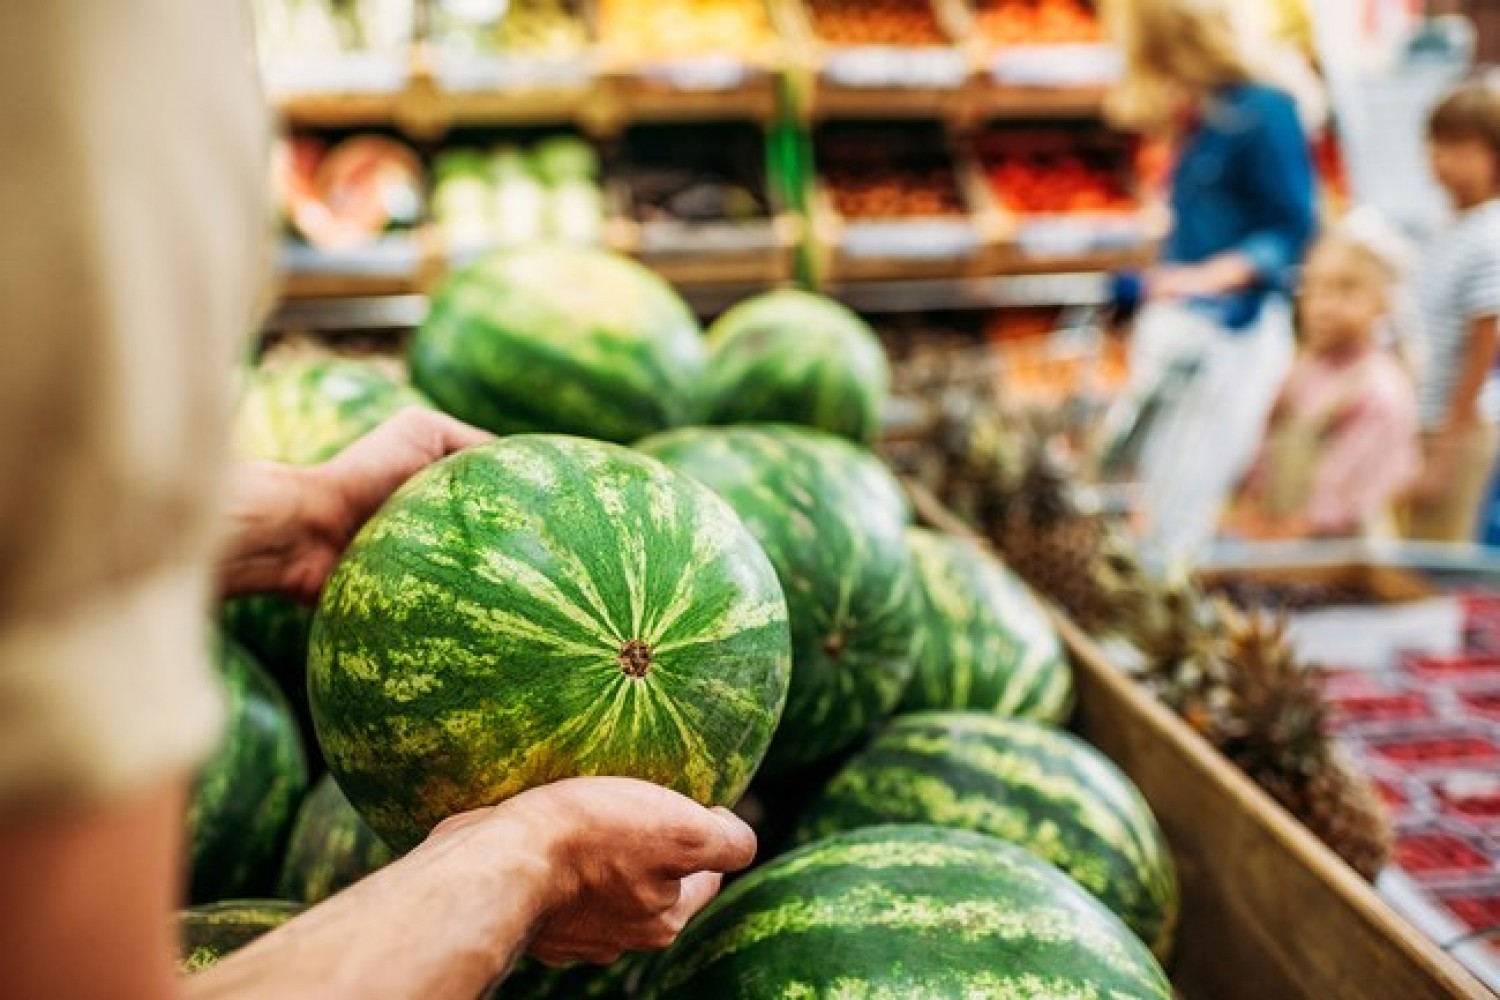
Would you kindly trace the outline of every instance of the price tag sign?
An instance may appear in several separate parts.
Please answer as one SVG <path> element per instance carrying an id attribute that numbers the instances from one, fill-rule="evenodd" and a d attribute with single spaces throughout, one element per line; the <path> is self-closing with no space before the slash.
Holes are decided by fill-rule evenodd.
<path id="1" fill-rule="evenodd" d="M 1129 214 L 1059 214 L 1027 217 L 1020 221 L 1016 235 L 1017 247 L 1027 256 L 1046 258 L 1077 256 L 1090 253 L 1132 250 L 1141 247 L 1147 238 L 1142 218 Z"/>
<path id="2" fill-rule="evenodd" d="M 733 223 L 729 222 L 686 223 L 682 222 L 649 222 L 642 225 L 642 248 L 645 252 L 663 255 L 684 254 L 738 254 L 764 252 L 776 249 L 777 241 L 774 226 L 767 220 L 762 222 Z"/>
<path id="3" fill-rule="evenodd" d="M 847 223 L 842 235 L 841 248 L 847 256 L 859 258 L 887 258 L 909 260 L 942 260 L 971 258 L 982 248 L 979 233 L 968 221 L 957 219 L 913 219 L 909 220 L 888 220 Z"/>
<path id="4" fill-rule="evenodd" d="M 581 57 L 542 57 L 468 54 L 448 52 L 443 54 L 436 63 L 435 73 L 443 88 L 455 92 L 552 90 L 583 89 L 588 85 L 591 74 L 588 61 Z"/>
<path id="5" fill-rule="evenodd" d="M 272 56 L 263 61 L 263 77 L 268 94 L 274 97 L 287 97 L 302 94 L 381 94 L 398 92 L 404 88 L 408 73 L 408 63 L 402 54 L 382 52 L 354 52 L 333 54 Z"/>
<path id="6" fill-rule="evenodd" d="M 341 275 L 378 278 L 401 278 L 415 275 L 420 263 L 420 249 L 415 239 L 405 234 L 392 234 L 377 239 L 361 246 L 338 250 L 322 250 L 297 241 L 284 241 L 279 252 L 280 266 L 289 273 L 312 275 Z"/>
<path id="7" fill-rule="evenodd" d="M 1124 63 L 1122 54 L 1113 46 L 1098 44 L 1008 47 L 996 54 L 992 64 L 992 75 L 997 84 L 1024 87 L 1082 87 L 1105 86 L 1118 82 L 1123 77 Z"/>
<path id="8" fill-rule="evenodd" d="M 638 70 L 640 77 L 673 89 L 688 92 L 722 92 L 742 87 L 755 71 L 742 60 L 734 56 L 719 54 L 708 54 L 700 56 L 689 56 L 645 64 Z"/>
<path id="9" fill-rule="evenodd" d="M 824 77 L 837 85 L 853 89 L 956 89 L 962 86 L 967 75 L 967 67 L 962 53 L 956 49 L 945 47 L 908 48 L 884 46 L 866 46 L 837 49 L 829 54 L 824 69 Z"/>

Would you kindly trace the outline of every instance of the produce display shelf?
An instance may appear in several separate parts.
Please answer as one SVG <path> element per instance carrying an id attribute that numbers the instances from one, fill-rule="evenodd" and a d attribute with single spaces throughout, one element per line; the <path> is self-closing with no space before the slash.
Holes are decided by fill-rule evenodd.
<path id="1" fill-rule="evenodd" d="M 1077 729 L 1121 766 L 1148 799 L 1172 844 L 1182 884 L 1183 908 L 1175 959 L 1170 965 L 1174 980 L 1185 1000 L 1494 1000 L 1491 992 L 1381 899 L 1372 888 L 1240 771 L 1111 662 L 1103 650 L 1069 620 L 1057 620 L 1074 662 L 1079 694 Z M 924 489 L 911 490 L 919 516 L 933 527 L 974 538 L 973 534 Z"/>
<path id="2" fill-rule="evenodd" d="M 952 280 L 869 282 L 852 282 L 829 286 L 823 290 L 861 313 L 891 315 L 942 310 L 979 310 L 1003 308 L 1100 305 L 1108 300 L 1108 279 L 1104 274 L 1078 273 Z M 282 300 L 262 325 L 269 331 L 337 332 L 409 328 L 420 324 L 427 314 L 428 296 L 408 289 L 394 294 L 337 296 Z M 766 289 L 765 282 L 720 283 L 682 289 L 685 299 L 704 316 L 716 315 L 732 304 Z"/>

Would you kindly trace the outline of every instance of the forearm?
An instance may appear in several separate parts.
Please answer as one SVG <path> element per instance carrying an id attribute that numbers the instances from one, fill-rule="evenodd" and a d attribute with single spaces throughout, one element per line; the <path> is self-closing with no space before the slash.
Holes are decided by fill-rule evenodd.
<path id="1" fill-rule="evenodd" d="M 461 838 L 430 843 L 187 982 L 186 995 L 191 1000 L 449 1000 L 474 1000 L 513 965 L 526 947 L 548 897 L 551 867 L 519 831 L 477 827 L 469 835 L 506 840 L 476 851 Z"/>

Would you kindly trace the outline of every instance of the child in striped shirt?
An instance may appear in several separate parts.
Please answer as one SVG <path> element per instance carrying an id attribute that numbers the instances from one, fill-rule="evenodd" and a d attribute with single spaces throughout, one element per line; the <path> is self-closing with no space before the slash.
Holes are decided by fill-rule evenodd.
<path id="1" fill-rule="evenodd" d="M 1472 542 L 1500 441 L 1495 424 L 1500 415 L 1493 372 L 1500 335 L 1500 91 L 1491 79 L 1465 84 L 1439 104 L 1429 122 L 1430 152 L 1434 174 L 1453 202 L 1456 218 L 1428 245 L 1420 275 L 1418 306 L 1428 345 L 1427 369 L 1419 387 L 1424 470 L 1410 493 L 1408 535 L 1421 541 Z"/>

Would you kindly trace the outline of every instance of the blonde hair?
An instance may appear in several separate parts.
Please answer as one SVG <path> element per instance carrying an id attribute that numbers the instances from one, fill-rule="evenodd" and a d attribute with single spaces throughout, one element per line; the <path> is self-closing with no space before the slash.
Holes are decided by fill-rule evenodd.
<path id="1" fill-rule="evenodd" d="M 1415 263 L 1415 252 L 1410 242 L 1377 210 L 1367 207 L 1358 207 L 1324 230 L 1313 249 L 1339 248 L 1351 253 L 1374 269 L 1382 284 L 1387 300 L 1387 310 L 1384 346 L 1392 349 L 1414 379 L 1420 380 L 1430 360 L 1430 349 L 1422 330 L 1410 282 Z"/>
<path id="2" fill-rule="evenodd" d="M 1309 130 L 1319 125 L 1327 110 L 1316 75 L 1292 46 L 1276 43 L 1264 0 L 1105 0 L 1102 6 L 1107 26 L 1125 56 L 1126 77 L 1110 96 L 1107 109 L 1114 124 L 1126 129 L 1149 132 L 1169 130 L 1185 102 L 1228 86 L 1258 82 L 1283 88 L 1296 99 Z"/>

